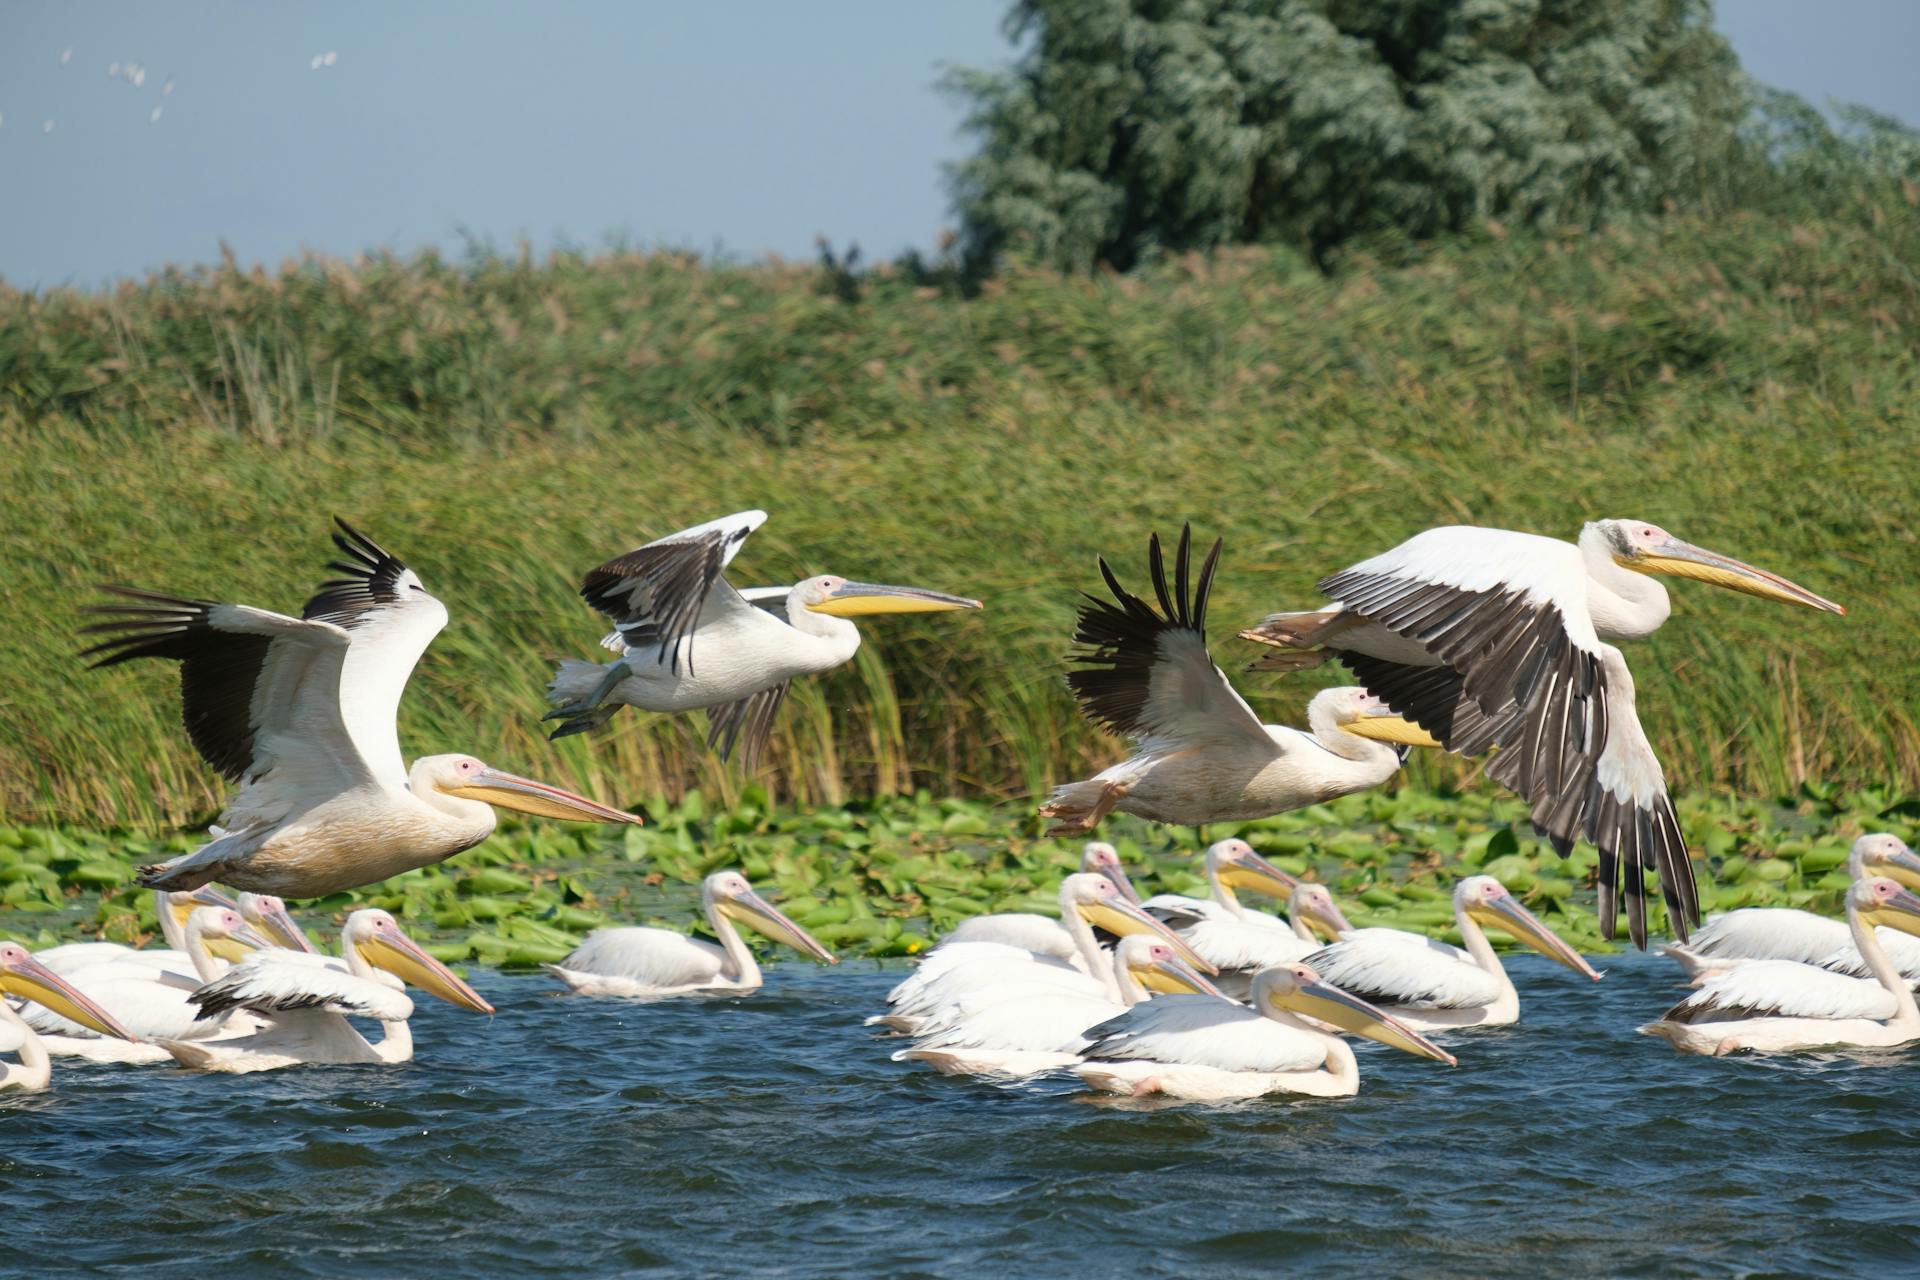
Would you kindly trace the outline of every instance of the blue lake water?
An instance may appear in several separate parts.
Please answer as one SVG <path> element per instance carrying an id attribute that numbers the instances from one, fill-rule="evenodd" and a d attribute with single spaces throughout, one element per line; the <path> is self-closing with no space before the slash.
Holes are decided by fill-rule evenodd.
<path id="1" fill-rule="evenodd" d="M 399 1067 L 310 1068 L 240 1077 L 58 1063 L 52 1092 L 0 1101 L 0 1270 L 38 1276 L 69 1268 L 145 1276 L 677 1273 L 818 1276 L 1394 1274 L 1716 1276 L 1920 1271 L 1920 1128 L 1911 1105 L 1920 1052 L 1708 1061 L 1631 1032 L 1678 994 L 1666 961 L 1627 954 L 1595 985 L 1528 955 L 1511 962 L 1524 1001 L 1521 1026 L 1452 1037 L 1457 1069 L 1363 1045 L 1361 1096 L 1341 1101 L 1279 1099 L 1217 1107 L 1093 1103 L 1070 1077 L 1013 1088 L 945 1078 L 888 1059 L 895 1046 L 858 1025 L 902 970 L 855 961 L 830 970 L 785 963 L 751 999 L 625 1004 L 561 996 L 546 978 L 479 972 L 475 984 L 501 1011 L 489 1021 L 422 998 L 415 1062 Z"/>

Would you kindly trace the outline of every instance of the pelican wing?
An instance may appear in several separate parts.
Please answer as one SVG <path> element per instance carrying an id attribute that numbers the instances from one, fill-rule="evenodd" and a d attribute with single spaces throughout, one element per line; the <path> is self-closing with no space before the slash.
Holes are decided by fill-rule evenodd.
<path id="1" fill-rule="evenodd" d="M 403 992 L 370 978 L 359 977 L 327 963 L 328 957 L 299 953 L 275 952 L 254 954 L 202 987 L 189 998 L 207 1018 L 241 1007 L 265 1015 L 324 1012 L 391 1022 L 408 1020 L 414 1008 L 411 999 Z"/>
<path id="2" fill-rule="evenodd" d="M 1744 908 L 1709 918 L 1693 936 L 1688 947 L 1698 955 L 1722 959 L 1778 959 L 1813 964 L 1851 945 L 1850 929 L 1845 921 L 1826 918 L 1802 910 L 1782 908 Z"/>
<path id="3" fill-rule="evenodd" d="M 985 989 L 967 994 L 929 1021 L 931 1025 L 916 1037 L 915 1048 L 947 1049 L 964 1048 L 1009 1051 L 1080 1053 L 1088 1047 L 1092 1033 L 1087 1029 L 1125 1012 L 1125 1006 L 1106 998 L 1059 992 L 1032 992 L 1018 987 Z"/>
<path id="4" fill-rule="evenodd" d="M 748 771 L 756 766 L 770 738 L 776 715 L 787 694 L 791 681 L 783 681 L 776 685 L 759 691 L 745 698 L 710 709 L 707 745 L 711 749 L 716 747 L 723 763 L 729 758 L 737 739 L 744 733 L 743 758 Z"/>
<path id="5" fill-rule="evenodd" d="M 663 989 L 690 986 L 713 981 L 722 970 L 725 956 L 718 947 L 671 930 L 647 927 L 619 927 L 594 931 L 559 965 L 562 969 L 624 979 Z"/>
<path id="6" fill-rule="evenodd" d="M 1683 1023 L 1732 1021 L 1759 1018 L 1861 1019 L 1884 1020 L 1898 1012 L 1894 996 L 1875 980 L 1852 977 L 1810 965 L 1783 960 L 1749 960 L 1708 977 L 1700 987 L 1661 1016 L 1667 1021 Z"/>
<path id="7" fill-rule="evenodd" d="M 1223 971 L 1245 971 L 1298 962 L 1319 948 L 1319 942 L 1297 937 L 1286 922 L 1267 915 L 1268 924 L 1257 923 L 1254 916 L 1244 919 L 1222 916 L 1200 921 L 1182 931 L 1182 935 L 1201 957 Z"/>
<path id="8" fill-rule="evenodd" d="M 1083 1055 L 1089 1061 L 1144 1060 L 1174 1064 L 1208 1066 L 1227 1071 L 1282 1072 L 1316 1069 L 1326 1062 L 1326 1045 L 1313 1035 L 1266 1018 L 1249 1007 L 1213 996 L 1176 994 L 1155 997 L 1106 1022 L 1094 1026 L 1086 1033 L 1092 1042 Z"/>
<path id="9" fill-rule="evenodd" d="M 1479 1008 L 1493 1003 L 1501 996 L 1497 978 L 1463 958 L 1458 949 L 1431 939 L 1390 930 L 1361 930 L 1306 957 L 1304 962 L 1316 969 L 1327 982 L 1375 1005 L 1422 1009 Z"/>
<path id="10" fill-rule="evenodd" d="M 1111 731 L 1139 740 L 1163 740 L 1175 743 L 1222 742 L 1276 749 L 1260 720 L 1211 659 L 1205 639 L 1205 612 L 1222 544 L 1216 539 L 1190 594 L 1190 527 L 1183 527 L 1175 558 L 1176 586 L 1170 592 L 1157 533 L 1150 540 L 1150 572 L 1160 611 L 1124 588 L 1104 558 L 1098 563 L 1114 602 L 1089 595 L 1080 612 L 1074 642 L 1092 647 L 1074 658 L 1083 666 L 1066 677 L 1086 716 Z"/>
<path id="11" fill-rule="evenodd" d="M 616 630 L 603 642 L 616 652 L 657 647 L 657 660 L 678 671 L 680 641 L 693 632 L 704 610 L 748 607 L 746 602 L 721 576 L 748 536 L 768 519 L 765 511 L 749 510 L 670 534 L 593 569 L 582 582 L 581 596 L 613 622 Z"/>

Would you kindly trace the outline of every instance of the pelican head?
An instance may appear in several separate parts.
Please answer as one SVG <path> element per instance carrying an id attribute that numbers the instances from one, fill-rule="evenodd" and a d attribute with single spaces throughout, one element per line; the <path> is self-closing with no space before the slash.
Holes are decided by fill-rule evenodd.
<path id="1" fill-rule="evenodd" d="M 239 911 L 248 924 L 276 945 L 289 950 L 311 953 L 316 950 L 305 934 L 292 919 L 282 899 L 274 895 L 241 893 L 237 905 Z"/>
<path id="2" fill-rule="evenodd" d="M 608 807 L 560 788 L 498 770 L 469 755 L 448 754 L 420 758 L 412 768 L 409 785 L 418 796 L 425 788 L 450 796 L 479 801 L 497 807 L 540 816 L 574 821 L 640 824 L 639 816 Z"/>
<path id="3" fill-rule="evenodd" d="M 1920 858 L 1906 843 L 1890 833 L 1877 833 L 1860 836 L 1852 845 L 1849 856 L 1849 869 L 1855 880 L 1874 875 L 1882 875 L 1898 881 L 1910 888 L 1920 890 Z"/>
<path id="4" fill-rule="evenodd" d="M 1886 877 L 1872 877 L 1855 882 L 1849 892 L 1848 903 L 1850 913 L 1856 913 L 1861 921 L 1870 926 L 1886 926 L 1920 937 L 1920 897 L 1897 881 Z"/>
<path id="5" fill-rule="evenodd" d="M 1455 1057 L 1386 1012 L 1326 981 L 1314 968 L 1303 963 L 1266 968 L 1255 975 L 1249 995 L 1254 1008 L 1267 1017 L 1283 1011 L 1301 1014 L 1415 1055 L 1457 1065 Z"/>
<path id="6" fill-rule="evenodd" d="M 1178 955 L 1171 945 L 1150 934 L 1140 933 L 1123 937 L 1114 952 L 1119 962 L 1139 985 L 1151 992 L 1203 994 L 1225 998 L 1217 988 Z"/>
<path id="7" fill-rule="evenodd" d="M 0 992 L 31 1001 L 101 1034 L 131 1041 L 137 1038 L 122 1026 L 103 1008 L 33 957 L 27 949 L 16 943 L 0 943 Z"/>
<path id="8" fill-rule="evenodd" d="M 161 909 L 170 914 L 176 930 L 184 931 L 189 916 L 197 906 L 233 908 L 237 906 L 234 900 L 210 886 L 203 886 L 189 891 L 155 891 Z"/>
<path id="9" fill-rule="evenodd" d="M 1072 913 L 1090 924 L 1122 938 L 1141 933 L 1149 934 L 1168 945 L 1187 964 L 1208 974 L 1218 974 L 1218 968 L 1201 958 L 1185 940 L 1124 896 L 1112 880 L 1103 874 L 1083 872 L 1070 875 L 1063 880 L 1059 896 L 1063 917 Z"/>
<path id="10" fill-rule="evenodd" d="M 1477 875 L 1463 880 L 1456 888 L 1454 905 L 1478 923 L 1500 929 L 1555 961 L 1597 982 L 1602 976 L 1581 955 L 1554 933 L 1522 905 L 1497 878 L 1486 875 Z"/>
<path id="11" fill-rule="evenodd" d="M 1845 608 L 1777 575 L 1732 558 L 1684 542 L 1655 525 L 1640 521 L 1613 519 L 1595 522 L 1607 540 L 1614 562 L 1639 573 L 1688 577 L 1748 594 L 1843 615 Z"/>
<path id="12" fill-rule="evenodd" d="M 1229 889 L 1257 892 L 1289 903 L 1301 883 L 1298 879 L 1262 858 L 1247 842 L 1238 838 L 1227 838 L 1209 846 L 1206 857 L 1207 868 L 1217 882 Z"/>
<path id="13" fill-rule="evenodd" d="M 239 911 L 231 907 L 201 906 L 189 913 L 186 932 L 189 939 L 197 938 L 208 953 L 231 963 L 242 961 L 253 951 L 273 949 L 273 943 L 247 923 Z"/>
<path id="14" fill-rule="evenodd" d="M 1303 919 L 1311 930 L 1329 941 L 1335 941 L 1353 928 L 1335 902 L 1329 890 L 1324 885 L 1304 882 L 1299 884 L 1289 905 L 1290 914 Z"/>
<path id="15" fill-rule="evenodd" d="M 721 871 L 708 876 L 703 885 L 703 898 L 717 913 L 815 959 L 830 964 L 837 964 L 837 956 L 757 893 L 743 875 L 733 871 Z"/>
<path id="16" fill-rule="evenodd" d="M 1089 841 L 1084 846 L 1081 867 L 1081 871 L 1101 874 L 1110 879 L 1129 900 L 1137 905 L 1140 899 L 1123 866 L 1118 851 L 1112 844 L 1102 841 Z"/>
<path id="17" fill-rule="evenodd" d="M 1314 697 L 1314 704 L 1326 699 L 1331 707 L 1333 722 L 1340 729 L 1355 736 L 1401 746 L 1439 748 L 1442 744 L 1424 729 L 1394 712 L 1385 701 L 1357 686 L 1324 690 Z"/>
<path id="18" fill-rule="evenodd" d="M 344 943 L 367 965 L 459 1007 L 490 1015 L 496 1010 L 472 988 L 407 936 L 390 913 L 377 909 L 362 909 L 349 915 L 344 932 Z"/>
<path id="19" fill-rule="evenodd" d="M 888 614 L 942 611 L 982 608 L 980 601 L 920 588 L 854 582 L 834 575 L 822 575 L 803 580 L 794 587 L 790 597 L 811 612 L 844 618 Z"/>

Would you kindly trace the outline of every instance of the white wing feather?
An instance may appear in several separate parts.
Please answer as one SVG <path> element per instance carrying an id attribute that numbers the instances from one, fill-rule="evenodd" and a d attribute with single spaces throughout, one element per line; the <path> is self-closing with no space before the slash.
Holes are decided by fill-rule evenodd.
<path id="1" fill-rule="evenodd" d="M 1851 977 L 1792 961 L 1755 959 L 1708 977 L 1699 988 L 1678 1004 L 1674 1010 L 1693 1012 L 1692 1021 L 1719 1021 L 1762 1017 L 1882 1020 L 1893 1017 L 1897 1010 L 1894 996 L 1875 980 Z"/>
<path id="2" fill-rule="evenodd" d="M 370 978 L 361 978 L 329 963 L 326 956 L 286 952 L 263 952 L 252 955 L 196 992 L 204 1008 L 209 1002 L 216 1007 L 243 1007 L 262 1014 L 322 1012 L 394 1022 L 409 1019 L 414 1005 L 405 992 Z"/>
<path id="3" fill-rule="evenodd" d="M 1210 1067 L 1228 1071 L 1283 1072 L 1317 1069 L 1326 1062 L 1326 1045 L 1316 1036 L 1276 1022 L 1245 1006 L 1207 995 L 1167 995 L 1154 998 L 1088 1031 L 1095 1041 L 1085 1053 L 1089 1060 L 1141 1060 Z"/>
<path id="4" fill-rule="evenodd" d="M 663 989 L 691 986 L 716 980 L 724 967 L 725 955 L 718 947 L 668 929 L 645 927 L 620 927 L 595 931 L 559 965 L 567 970 L 621 978 Z"/>
<path id="5" fill-rule="evenodd" d="M 1476 964 L 1458 948 L 1415 934 L 1389 929 L 1361 929 L 1305 958 L 1328 982 L 1372 1002 L 1408 1008 L 1478 1008 L 1494 1003 L 1501 995 L 1499 981 Z"/>

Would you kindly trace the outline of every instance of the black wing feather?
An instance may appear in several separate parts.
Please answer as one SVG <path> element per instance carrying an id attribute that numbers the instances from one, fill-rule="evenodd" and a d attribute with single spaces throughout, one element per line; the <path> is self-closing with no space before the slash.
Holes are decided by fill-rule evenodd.
<path id="1" fill-rule="evenodd" d="M 402 561 L 336 515 L 332 540 L 344 557 L 328 562 L 326 567 L 345 576 L 321 582 L 316 594 L 303 605 L 302 618 L 321 621 L 350 629 L 364 623 L 373 612 L 401 601 L 400 579 L 408 569 Z"/>

